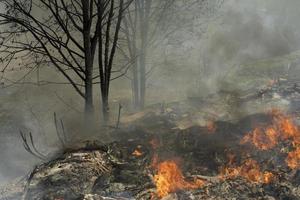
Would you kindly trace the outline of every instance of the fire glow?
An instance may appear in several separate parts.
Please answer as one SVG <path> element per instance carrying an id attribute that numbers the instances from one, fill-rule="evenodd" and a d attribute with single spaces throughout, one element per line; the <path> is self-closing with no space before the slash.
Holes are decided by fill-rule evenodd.
<path id="1" fill-rule="evenodd" d="M 168 160 L 160 163 L 156 166 L 157 170 L 157 174 L 154 177 L 154 182 L 156 186 L 156 195 L 160 198 L 166 196 L 170 193 L 175 192 L 179 190 L 192 189 L 196 189 L 201 187 L 204 186 L 205 182 L 203 180 L 199 179 L 194 179 L 196 180 L 190 182 L 186 181 L 180 169 L 176 163 L 176 162 L 172 160 Z"/>
<path id="2" fill-rule="evenodd" d="M 156 173 L 153 177 L 153 181 L 156 187 L 156 191 L 155 196 L 162 198 L 166 196 L 171 193 L 181 190 L 190 189 L 196 189 L 201 187 L 205 185 L 205 181 L 204 181 L 200 179 L 194 179 L 196 180 L 190 182 L 185 180 L 185 178 L 181 170 L 175 160 L 168 160 L 161 162 L 157 153 L 156 151 L 153 155 L 150 167 L 156 171 Z M 153 139 L 149 142 L 155 152 L 160 146 L 160 143 L 158 139 Z"/>
<path id="3" fill-rule="evenodd" d="M 268 150 L 272 149 L 277 146 L 281 142 L 286 142 L 290 143 L 293 148 L 293 150 L 288 153 L 286 160 L 287 165 L 292 169 L 300 169 L 300 131 L 298 126 L 294 122 L 293 117 L 287 115 L 277 110 L 273 110 L 270 114 L 272 115 L 272 124 L 266 127 L 256 127 L 253 131 L 249 133 L 241 140 L 241 144 L 249 143 L 253 145 L 260 150 Z"/>
<path id="4" fill-rule="evenodd" d="M 131 154 L 134 155 L 132 156 L 139 157 L 143 155 L 143 151 L 142 153 L 139 149 L 138 149 L 134 150 L 135 151 Z"/>
<path id="5" fill-rule="evenodd" d="M 270 172 L 266 171 L 262 172 L 257 161 L 256 161 L 252 159 L 247 159 L 241 166 L 235 167 L 226 167 L 222 169 L 219 177 L 224 180 L 225 179 L 232 179 L 238 177 L 242 177 L 251 182 L 256 183 L 262 183 L 267 184 L 271 182 L 274 178 L 274 175 Z"/>
<path id="6" fill-rule="evenodd" d="M 251 144 L 258 149 L 264 151 L 273 149 L 283 142 L 291 145 L 292 150 L 288 152 L 285 161 L 288 167 L 292 169 L 300 169 L 300 129 L 294 122 L 293 117 L 287 115 L 277 110 L 273 110 L 270 114 L 272 115 L 272 123 L 266 126 L 260 126 L 256 127 L 250 132 L 244 136 L 240 142 L 242 144 L 250 143 Z M 187 181 L 177 163 L 175 160 L 167 160 L 160 163 L 158 155 L 156 152 L 152 159 L 151 166 L 155 171 L 156 173 L 153 178 L 154 183 L 156 187 L 156 197 L 163 198 L 169 194 L 180 190 L 197 189 L 203 187 L 208 182 L 201 179 L 196 179 L 192 181 Z M 250 182 L 258 184 L 268 184 L 274 181 L 277 177 L 271 172 L 266 170 L 262 170 L 259 164 L 256 160 L 249 158 L 241 162 L 241 164 L 236 164 L 234 154 L 228 154 L 229 161 L 227 166 L 221 167 L 216 179 L 220 180 L 233 179 L 239 177 L 243 178 Z M 153 149 L 156 150 L 159 146 L 159 141 L 153 140 L 150 142 Z M 215 131 L 215 127 L 213 123 L 206 127 L 213 127 L 211 130 Z"/>
<path id="7" fill-rule="evenodd" d="M 214 121 L 208 121 L 206 126 L 209 133 L 214 133 L 217 129 L 216 125 Z"/>

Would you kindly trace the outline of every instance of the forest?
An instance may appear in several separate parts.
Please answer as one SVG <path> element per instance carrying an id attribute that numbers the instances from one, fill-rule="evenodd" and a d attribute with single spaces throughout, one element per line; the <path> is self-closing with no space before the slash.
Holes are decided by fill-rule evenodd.
<path id="1" fill-rule="evenodd" d="M 0 0 L 0 200 L 186 200 L 244 200 L 295 200 L 300 199 L 300 16 L 298 9 L 300 2 L 295 0 L 69 0 Z"/>

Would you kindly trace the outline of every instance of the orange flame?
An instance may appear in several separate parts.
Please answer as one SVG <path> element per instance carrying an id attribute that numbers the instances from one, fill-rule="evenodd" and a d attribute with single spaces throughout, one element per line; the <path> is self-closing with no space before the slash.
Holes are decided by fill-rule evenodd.
<path id="1" fill-rule="evenodd" d="M 292 169 L 300 169 L 300 131 L 299 127 L 295 124 L 292 116 L 289 116 L 283 113 L 278 110 L 273 110 L 269 113 L 273 116 L 272 124 L 266 128 L 262 127 L 257 127 L 251 132 L 245 135 L 241 141 L 241 144 L 250 143 L 254 145 L 257 148 L 261 150 L 268 150 L 273 148 L 278 145 L 280 141 L 286 141 L 291 144 L 294 148 L 294 150 L 288 153 L 286 160 L 287 165 Z"/>
<path id="2" fill-rule="evenodd" d="M 296 126 L 293 122 L 293 121 L 292 117 L 288 116 L 281 115 L 277 115 L 275 119 L 274 120 L 277 125 L 280 132 L 282 133 L 281 138 L 285 140 L 291 140 L 293 145 L 297 145 L 300 144 L 300 132 L 298 126 Z"/>
<path id="3" fill-rule="evenodd" d="M 258 183 L 269 183 L 274 179 L 274 175 L 270 172 L 262 172 L 257 162 L 258 161 L 256 161 L 252 159 L 247 159 L 241 166 L 235 167 L 226 167 L 222 169 L 221 170 L 220 178 L 223 179 L 230 179 L 238 177 L 242 177 L 246 179 L 251 182 Z"/>
<path id="4" fill-rule="evenodd" d="M 208 121 L 206 125 L 207 129 L 209 133 L 214 133 L 215 132 L 217 128 L 215 122 L 213 121 Z"/>
<path id="5" fill-rule="evenodd" d="M 166 196 L 170 193 L 185 189 L 196 189 L 202 187 L 205 183 L 203 180 L 199 179 L 194 180 L 193 182 L 189 182 L 185 180 L 183 175 L 180 169 L 176 163 L 176 162 L 172 160 L 168 160 L 158 164 L 157 169 L 157 173 L 154 177 L 154 181 L 157 189 L 156 193 L 159 198 Z"/>
<path id="6" fill-rule="evenodd" d="M 254 146 L 261 150 L 268 150 L 273 148 L 277 145 L 278 141 L 278 136 L 277 132 L 273 127 L 269 127 L 265 129 L 263 128 L 259 127 L 257 128 L 256 128 L 245 136 L 243 138 L 241 141 L 241 144 L 244 144 L 248 142 L 253 143 Z"/>
<path id="7" fill-rule="evenodd" d="M 300 148 L 298 147 L 293 151 L 289 152 L 287 157 L 286 160 L 287 165 L 292 169 L 299 169 L 300 167 Z"/>
<path id="8" fill-rule="evenodd" d="M 135 152 L 132 153 L 133 156 L 139 157 L 143 155 L 143 151 L 142 153 L 141 151 L 137 149 L 133 151 Z"/>

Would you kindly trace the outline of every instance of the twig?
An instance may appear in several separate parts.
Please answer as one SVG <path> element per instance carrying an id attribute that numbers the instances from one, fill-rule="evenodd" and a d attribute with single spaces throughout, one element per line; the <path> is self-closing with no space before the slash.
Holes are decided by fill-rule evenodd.
<path id="1" fill-rule="evenodd" d="M 38 151 L 34 143 L 32 133 L 30 132 L 29 134 L 31 145 L 33 149 L 36 153 L 42 157 L 46 157 Z"/>
<path id="2" fill-rule="evenodd" d="M 54 120 L 56 131 L 57 136 L 59 140 L 62 145 L 63 148 L 65 148 L 65 142 L 61 135 L 59 130 L 58 127 L 57 117 L 55 111 L 54 113 Z"/>
<path id="3" fill-rule="evenodd" d="M 22 139 L 24 148 L 25 148 L 25 150 L 34 156 L 42 160 L 45 160 L 46 158 L 46 156 L 39 152 L 36 147 L 33 140 L 32 134 L 30 132 L 29 134 L 31 146 L 29 144 L 27 138 L 27 137 L 20 129 L 20 135 Z"/>
<path id="4" fill-rule="evenodd" d="M 67 138 L 64 126 L 63 120 L 61 119 L 60 119 L 62 130 L 64 141 L 67 142 Z"/>
<path id="5" fill-rule="evenodd" d="M 120 121 L 121 114 L 122 106 L 119 102 L 119 104 L 118 117 L 116 127 L 116 129 L 119 129 Z"/>

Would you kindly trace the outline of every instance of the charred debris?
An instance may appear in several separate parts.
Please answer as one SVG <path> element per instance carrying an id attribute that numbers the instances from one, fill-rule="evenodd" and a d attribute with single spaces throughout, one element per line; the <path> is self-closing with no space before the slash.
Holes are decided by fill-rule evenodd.
<path id="1" fill-rule="evenodd" d="M 195 98 L 188 102 L 155 105 L 142 112 L 124 116 L 120 120 L 120 129 L 112 129 L 110 133 L 118 139 L 108 144 L 103 144 L 98 141 L 87 141 L 76 147 L 68 148 L 67 141 L 62 142 L 65 150 L 50 157 L 41 154 L 36 148 L 31 134 L 20 133 L 26 150 L 35 156 L 43 159 L 43 163 L 35 167 L 29 174 L 18 181 L 1 189 L 1 199 L 113 199 L 226 199 L 300 199 L 300 176 L 299 172 L 300 162 L 300 128 L 297 124 L 299 116 L 298 111 L 292 107 L 290 111 L 284 111 L 277 109 L 271 109 L 263 112 L 247 115 L 238 120 L 233 118 L 229 121 L 221 120 L 211 117 L 220 114 L 218 119 L 223 119 L 221 113 L 206 113 L 201 115 L 195 112 Z M 269 102 L 276 101 L 280 98 L 288 99 L 292 102 L 300 100 L 300 95 L 297 84 L 286 81 L 281 81 L 273 84 L 263 91 L 256 91 L 256 98 L 250 101 Z M 209 106 L 213 98 L 201 101 L 199 107 Z M 241 102 L 250 100 L 241 96 Z M 67 133 L 61 133 L 63 138 Z"/>

